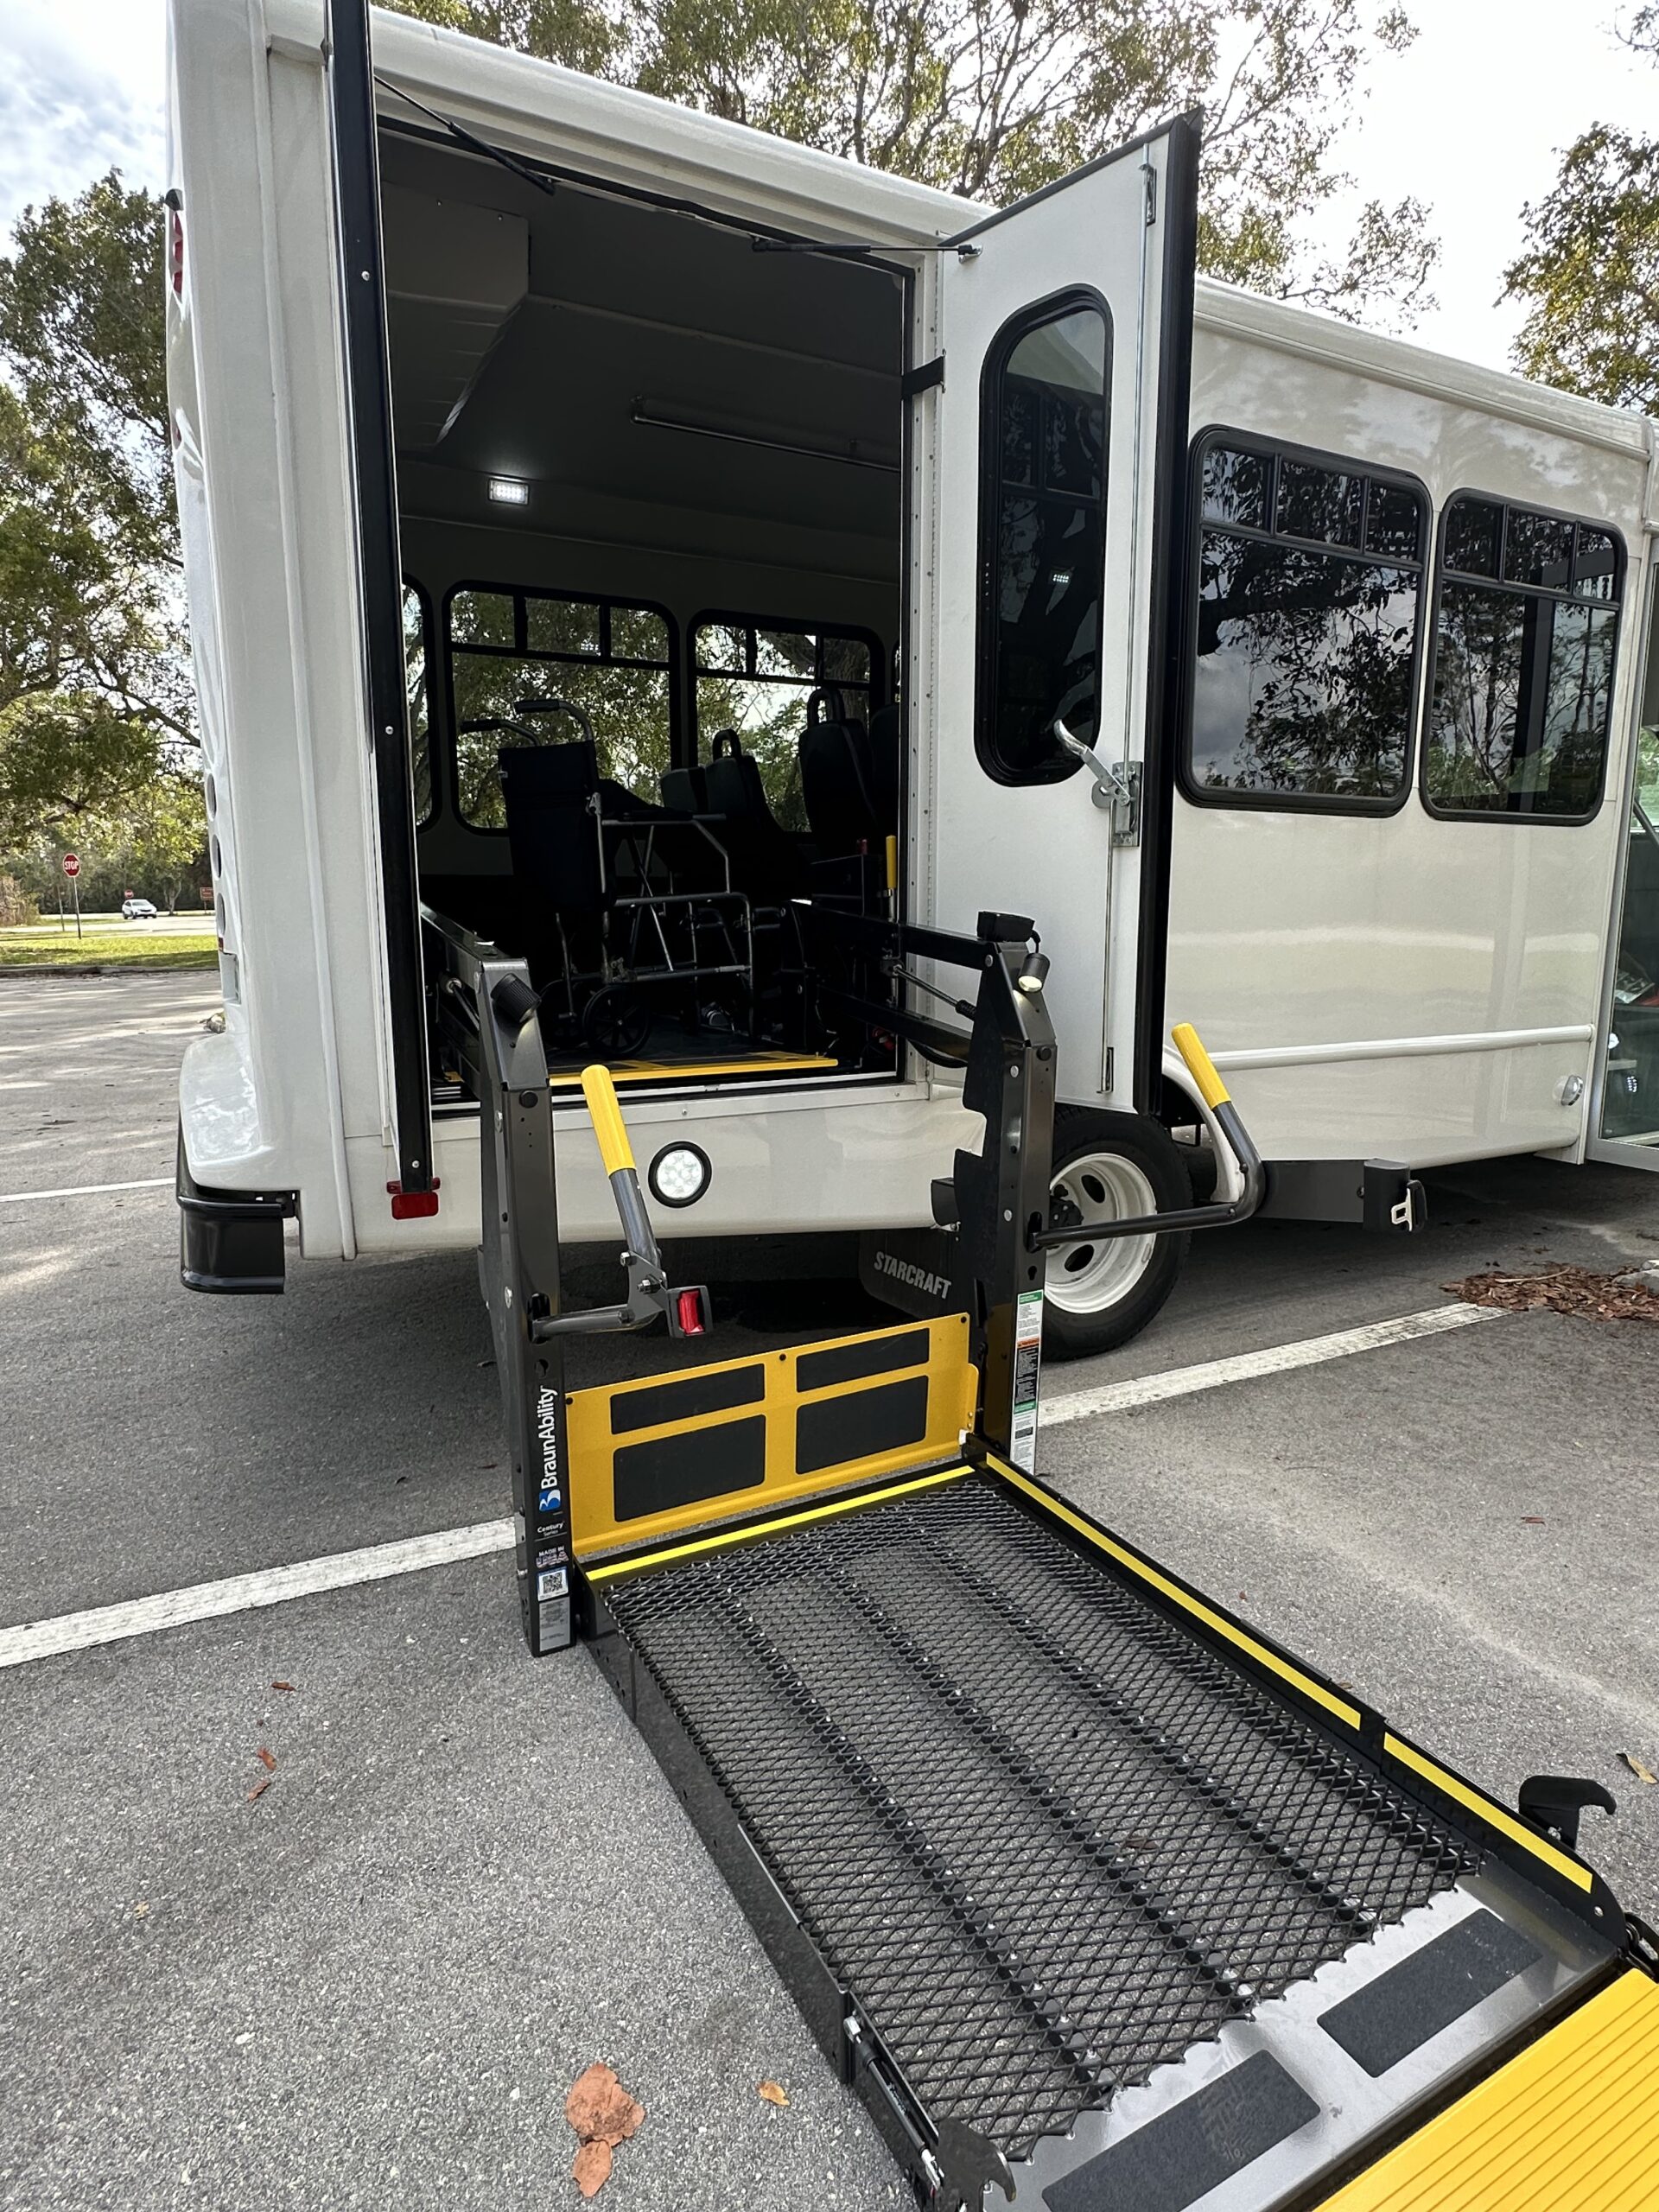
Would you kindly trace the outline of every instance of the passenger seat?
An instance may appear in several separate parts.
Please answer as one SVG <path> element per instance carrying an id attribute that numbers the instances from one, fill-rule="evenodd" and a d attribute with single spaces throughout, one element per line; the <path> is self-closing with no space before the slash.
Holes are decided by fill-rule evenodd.
<path id="1" fill-rule="evenodd" d="M 663 804 L 672 813 L 683 816 L 704 814 L 710 810 L 704 771 L 700 766 L 664 771 L 658 780 Z"/>
<path id="2" fill-rule="evenodd" d="M 880 851 L 887 831 L 877 794 L 878 784 L 868 734 L 862 721 L 847 716 L 838 692 L 819 690 L 809 697 L 807 723 L 799 741 L 799 759 L 804 803 L 813 841 L 821 855 L 829 858 L 852 855 L 862 845 L 874 853 Z M 833 718 L 825 717 L 820 710 L 826 704 L 834 709 Z"/>
<path id="3" fill-rule="evenodd" d="M 732 858 L 734 885 L 759 900 L 781 900 L 795 897 L 805 889 L 804 860 L 797 842 L 773 817 L 756 761 L 743 751 L 738 734 L 729 729 L 718 733 L 712 741 L 712 758 L 699 772 L 703 780 L 709 813 L 722 818 L 716 832 Z"/>

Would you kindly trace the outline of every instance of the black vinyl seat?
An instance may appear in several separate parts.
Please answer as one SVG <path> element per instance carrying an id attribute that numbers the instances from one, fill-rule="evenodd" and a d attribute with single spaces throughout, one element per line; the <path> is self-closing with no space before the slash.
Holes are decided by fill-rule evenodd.
<path id="1" fill-rule="evenodd" d="M 669 811 L 678 816 L 693 816 L 705 814 L 710 810 L 704 770 L 700 766 L 664 770 L 658 779 L 663 804 Z"/>
<path id="2" fill-rule="evenodd" d="M 782 900 L 795 897 L 805 889 L 805 867 L 798 842 L 775 820 L 756 760 L 744 751 L 736 732 L 728 729 L 718 733 L 712 741 L 710 759 L 702 771 L 709 814 L 719 817 L 718 834 L 731 859 L 735 880 L 757 899 Z"/>
<path id="3" fill-rule="evenodd" d="M 592 741 L 583 739 L 553 744 L 514 746 L 502 748 L 497 761 L 514 876 L 522 900 L 572 913 L 597 914 L 602 907 L 605 889 L 601 849 L 594 827 L 594 801 L 600 791 L 596 748 Z"/>
<path id="4" fill-rule="evenodd" d="M 861 848 L 878 852 L 888 833 L 878 798 L 869 735 L 862 721 L 848 715 L 837 692 L 814 691 L 808 700 L 807 723 L 799 741 L 799 761 L 804 803 L 813 841 L 823 857 L 840 857 L 855 853 Z M 834 714 L 820 711 L 827 704 Z"/>

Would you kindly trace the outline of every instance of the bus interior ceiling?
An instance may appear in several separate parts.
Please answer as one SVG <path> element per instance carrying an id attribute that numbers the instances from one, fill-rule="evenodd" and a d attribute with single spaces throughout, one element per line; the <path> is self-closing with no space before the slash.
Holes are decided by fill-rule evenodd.
<path id="1" fill-rule="evenodd" d="M 749 231 L 563 180 L 548 190 L 464 148 L 383 128 L 382 188 L 422 902 L 456 925 L 528 959 L 556 1066 L 599 1054 L 645 1072 L 708 1070 L 892 1072 L 891 1047 L 838 1025 L 820 1004 L 798 902 L 886 912 L 902 837 L 902 741 L 893 685 L 899 617 L 904 287 L 893 272 L 851 260 L 757 248 Z"/>

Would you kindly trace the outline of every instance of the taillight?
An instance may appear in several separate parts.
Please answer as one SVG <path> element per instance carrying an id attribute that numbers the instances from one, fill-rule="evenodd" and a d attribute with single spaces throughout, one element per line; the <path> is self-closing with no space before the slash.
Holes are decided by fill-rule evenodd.
<path id="1" fill-rule="evenodd" d="M 430 1189 L 424 1192 L 405 1192 L 398 1180 L 388 1182 L 386 1188 L 391 1198 L 391 1211 L 395 1221 L 434 1217 L 439 1212 L 440 1179 L 434 1178 Z"/>
<path id="2" fill-rule="evenodd" d="M 184 278 L 184 235 L 181 213 L 177 207 L 170 207 L 168 212 L 168 277 L 175 297 L 181 301 Z"/>
<path id="3" fill-rule="evenodd" d="M 684 1288 L 677 1293 L 677 1317 L 680 1334 L 684 1337 L 696 1337 L 707 1333 L 707 1321 L 702 1291 L 698 1288 Z"/>

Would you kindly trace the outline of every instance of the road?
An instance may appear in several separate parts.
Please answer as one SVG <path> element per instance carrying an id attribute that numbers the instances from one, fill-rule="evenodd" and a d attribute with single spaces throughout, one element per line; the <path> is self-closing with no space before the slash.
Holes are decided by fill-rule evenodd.
<path id="1" fill-rule="evenodd" d="M 592 2058 L 613 2063 L 648 2110 L 600 2202 L 611 2212 L 895 2207 L 910 2202 L 861 2110 L 834 2082 L 669 1789 L 584 1653 L 532 1664 L 521 1653 L 508 1560 L 492 1555 L 0 1669 L 9 1815 L 0 1842 L 12 1940 L 0 2040 L 0 2203 L 37 2212 L 204 2205 L 538 2208 L 575 2201 L 563 2091 Z M 213 976 L 0 979 L 0 1627 L 499 1516 L 508 1503 L 489 1345 L 470 1259 L 294 1267 L 282 1300 L 194 1300 L 176 1287 L 176 1217 L 166 1186 L 21 1200 L 18 1194 L 170 1176 L 177 1057 L 215 1001 Z M 1650 1327 L 1532 1313 L 1052 1427 L 1042 1463 L 1090 1511 L 1351 1686 L 1500 1796 L 1535 1770 L 1603 1779 L 1622 1808 L 1585 1841 L 1630 1904 L 1659 1916 L 1659 1801 L 1618 1759 L 1628 1749 L 1659 1770 L 1659 1526 L 1650 1479 L 1658 1343 Z M 1261 1224 L 1200 1243 L 1160 1323 L 1116 1358 L 1048 1370 L 1052 1397 L 1432 1308 L 1471 1268 L 1567 1260 L 1602 1268 L 1659 1260 L 1659 1185 L 1637 1173 L 1528 1160 L 1438 1178 L 1425 1236 L 1382 1243 L 1344 1229 Z M 767 1294 L 722 1292 L 722 1355 L 748 1349 Z M 785 2085 L 786 2110 L 758 2098 L 762 2078 Z"/>

